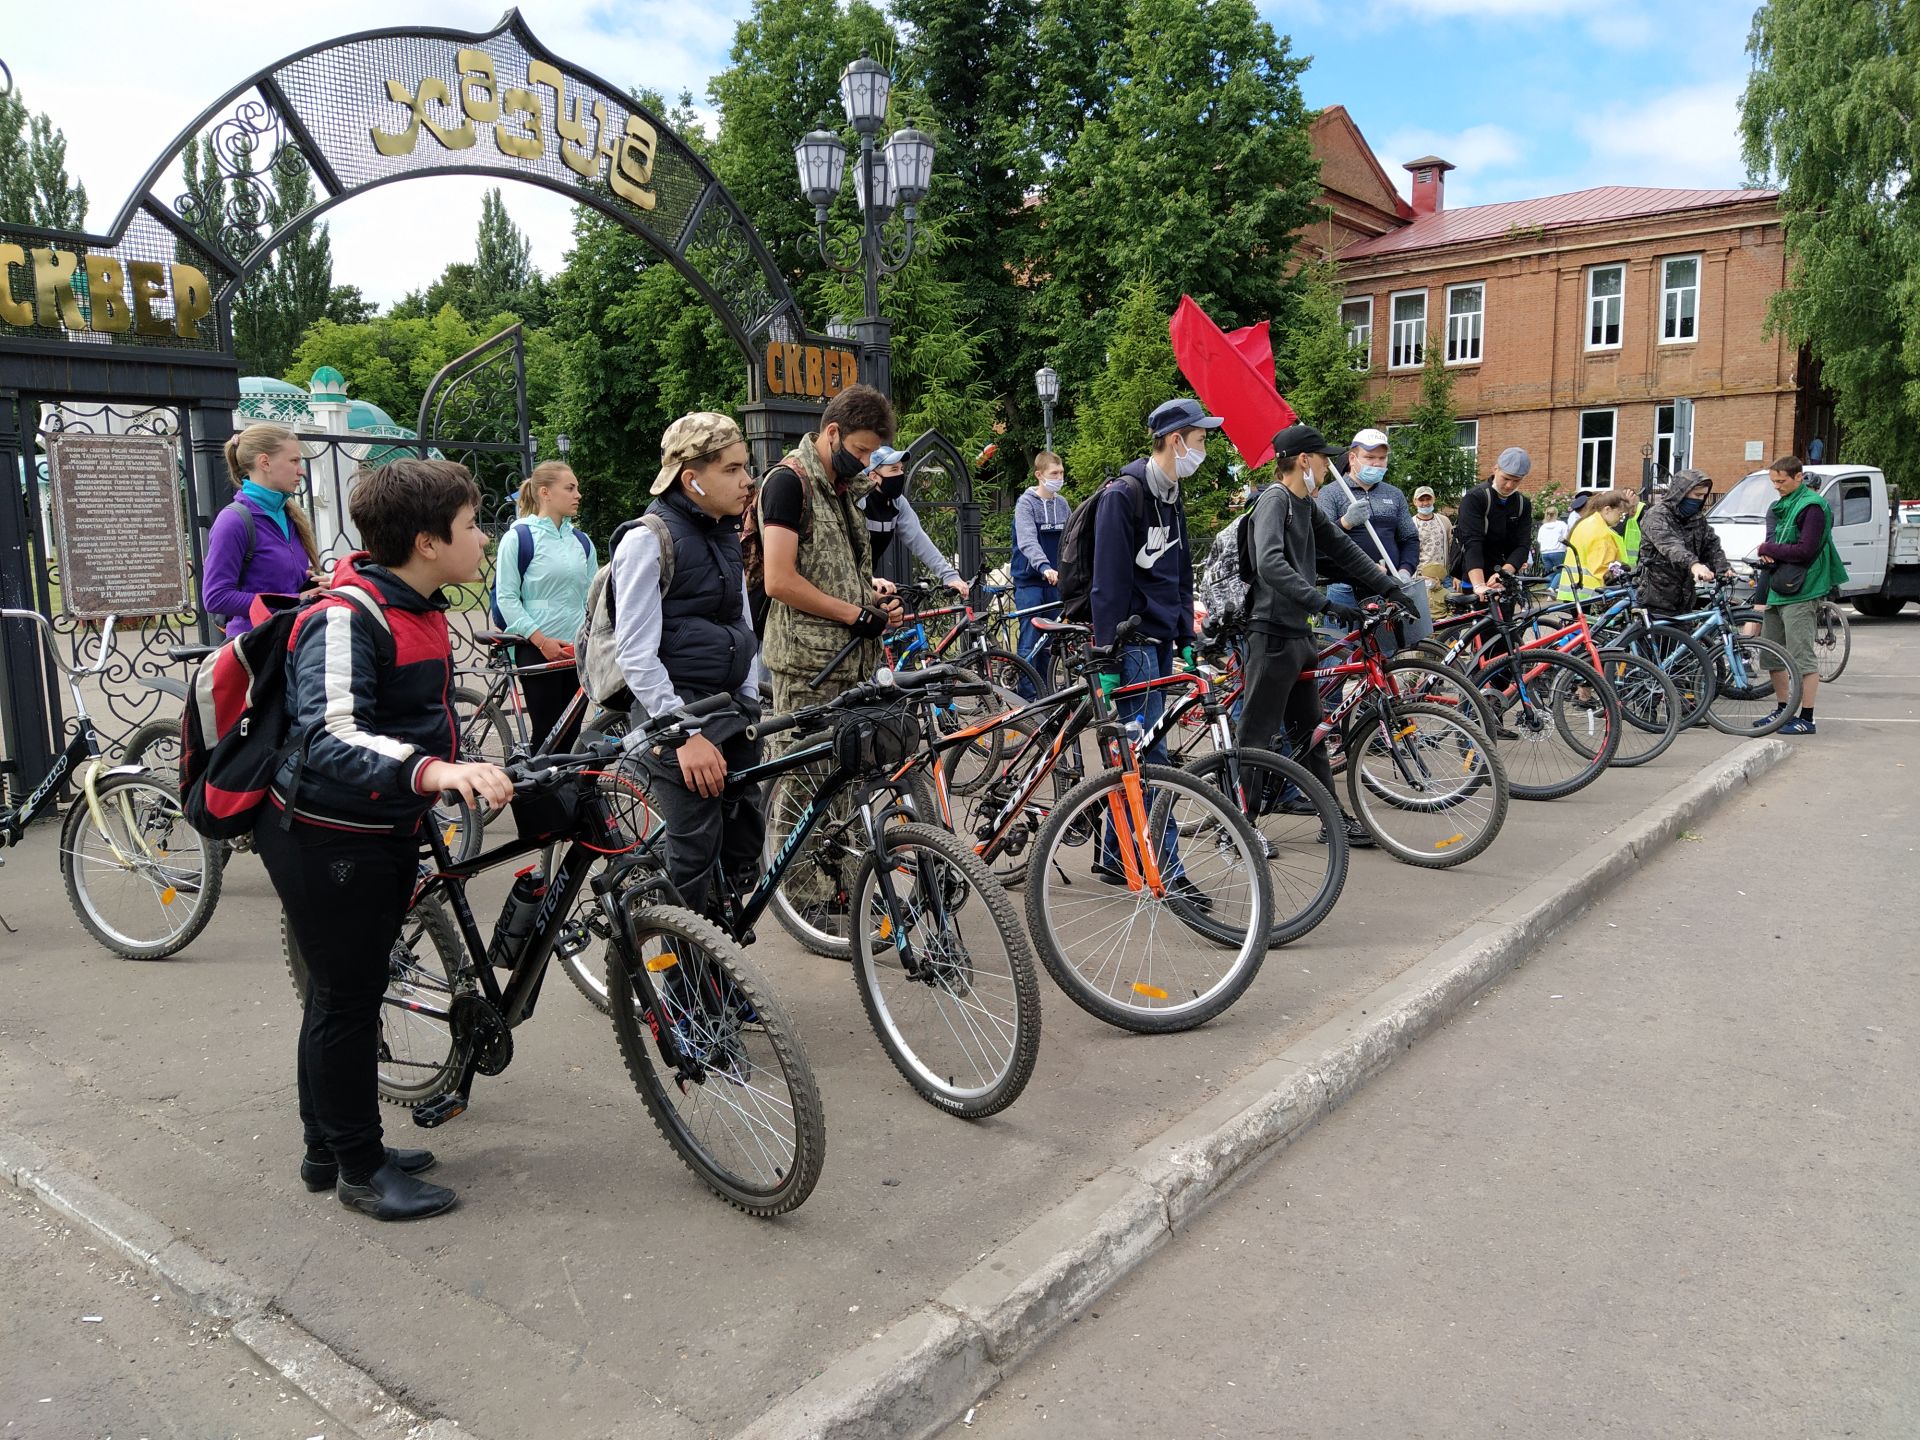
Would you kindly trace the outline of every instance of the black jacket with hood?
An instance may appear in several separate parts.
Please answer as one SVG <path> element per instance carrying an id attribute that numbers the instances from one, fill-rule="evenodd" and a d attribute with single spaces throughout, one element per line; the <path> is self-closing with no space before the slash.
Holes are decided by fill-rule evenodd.
<path id="1" fill-rule="evenodd" d="M 1697 608 L 1695 582 L 1689 570 L 1694 563 L 1704 564 L 1718 574 L 1728 569 L 1727 557 L 1707 518 L 1707 505 L 1692 517 L 1683 517 L 1677 508 L 1686 494 L 1670 490 L 1650 504 L 1640 518 L 1639 595 L 1642 604 L 1653 613 L 1673 615 Z"/>

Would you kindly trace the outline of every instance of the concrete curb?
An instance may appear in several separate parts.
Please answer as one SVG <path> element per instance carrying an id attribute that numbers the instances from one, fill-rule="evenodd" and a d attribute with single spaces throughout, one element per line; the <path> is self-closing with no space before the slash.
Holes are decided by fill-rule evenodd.
<path id="1" fill-rule="evenodd" d="M 1742 786 L 1773 769 L 1793 752 L 1787 742 L 1754 740 L 1699 772 L 1664 801 L 1595 844 L 1187 1116 L 990 1254 L 931 1303 L 848 1355 L 736 1434 L 733 1440 L 910 1440 L 933 1435 L 1004 1378 L 1043 1340 L 1141 1263 L 1240 1178 L 1351 1097 L 1402 1053 L 1524 960 L 1547 936 Z"/>
<path id="2" fill-rule="evenodd" d="M 94 1233 L 114 1249 L 164 1282 L 177 1298 L 199 1314 L 225 1322 L 232 1337 L 363 1440 L 446 1440 L 455 1435 L 476 1440 L 470 1432 L 446 1420 L 428 1420 L 385 1389 L 369 1374 L 273 1308 L 271 1298 L 225 1266 L 206 1258 L 160 1223 L 53 1161 L 41 1148 L 20 1137 L 0 1131 L 0 1170 L 8 1183 Z"/>

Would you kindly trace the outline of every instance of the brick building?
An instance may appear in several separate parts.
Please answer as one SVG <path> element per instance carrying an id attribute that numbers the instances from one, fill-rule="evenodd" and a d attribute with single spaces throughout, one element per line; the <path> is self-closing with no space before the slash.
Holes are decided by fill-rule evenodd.
<path id="1" fill-rule="evenodd" d="M 1645 457 L 1663 471 L 1691 464 L 1713 476 L 1721 490 L 1778 453 L 1800 453 L 1817 436 L 1834 453 L 1832 413 L 1796 347 L 1763 331 L 1770 297 L 1785 283 L 1787 259 L 1775 192 L 1763 190 L 1685 190 L 1608 186 L 1547 198 L 1447 210 L 1447 161 L 1430 155 L 1407 162 L 1411 200 L 1403 200 L 1343 107 L 1331 107 L 1313 128 L 1330 217 L 1312 239 L 1337 260 L 1347 297 L 1343 313 L 1355 341 L 1365 345 L 1375 395 L 1384 397 L 1389 424 L 1404 420 L 1416 403 L 1427 346 L 1440 346 L 1453 375 L 1462 446 L 1475 450 L 1482 475 L 1503 447 L 1520 444 L 1534 457 L 1529 488 L 1638 487 Z"/>

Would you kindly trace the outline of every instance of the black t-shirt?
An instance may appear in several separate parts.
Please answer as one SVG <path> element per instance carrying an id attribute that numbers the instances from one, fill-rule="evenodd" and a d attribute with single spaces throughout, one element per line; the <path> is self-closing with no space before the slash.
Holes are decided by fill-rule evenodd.
<path id="1" fill-rule="evenodd" d="M 759 498 L 760 519 L 763 527 L 775 526 L 801 533 L 805 508 L 801 477 L 790 467 L 782 465 L 771 470 L 762 481 Z"/>

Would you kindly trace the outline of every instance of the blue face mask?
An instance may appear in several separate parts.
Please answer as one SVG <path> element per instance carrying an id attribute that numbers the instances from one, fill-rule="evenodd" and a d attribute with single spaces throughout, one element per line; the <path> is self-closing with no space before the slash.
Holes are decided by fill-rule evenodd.
<path id="1" fill-rule="evenodd" d="M 1675 510 L 1683 518 L 1692 518 L 1698 515 L 1704 507 L 1704 501 L 1697 498 L 1687 498 L 1676 503 Z"/>
<path id="2" fill-rule="evenodd" d="M 1386 474 L 1386 465 L 1363 465 L 1356 471 L 1356 477 L 1361 484 L 1369 487 L 1382 481 Z"/>

